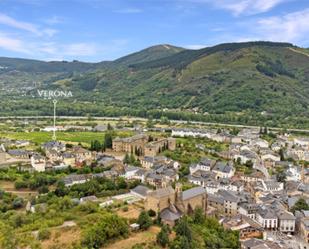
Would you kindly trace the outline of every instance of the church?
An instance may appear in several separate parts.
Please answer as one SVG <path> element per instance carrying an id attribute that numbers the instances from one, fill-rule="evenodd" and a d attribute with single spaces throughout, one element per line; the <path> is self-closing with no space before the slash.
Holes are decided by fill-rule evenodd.
<path id="1" fill-rule="evenodd" d="M 145 202 L 145 210 L 154 210 L 160 217 L 162 222 L 171 226 L 174 226 L 176 221 L 182 216 L 186 214 L 192 214 L 197 207 L 202 208 L 205 213 L 207 208 L 207 195 L 206 190 L 202 187 L 196 187 L 182 192 L 182 185 L 178 183 L 174 189 L 170 186 L 152 191 L 147 194 Z"/>

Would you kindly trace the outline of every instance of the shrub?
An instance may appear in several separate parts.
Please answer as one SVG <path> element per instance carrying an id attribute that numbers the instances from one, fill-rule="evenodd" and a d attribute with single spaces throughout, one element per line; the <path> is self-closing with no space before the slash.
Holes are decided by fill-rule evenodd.
<path id="1" fill-rule="evenodd" d="M 24 204 L 24 200 L 20 197 L 16 197 L 13 201 L 12 205 L 14 209 L 21 208 Z"/>
<path id="2" fill-rule="evenodd" d="M 165 247 L 169 242 L 169 235 L 168 237 L 169 232 L 167 226 L 165 225 L 163 226 L 162 226 L 161 230 L 157 235 L 156 239 L 158 244 L 162 246 L 163 247 Z"/>
<path id="3" fill-rule="evenodd" d="M 51 233 L 48 229 L 44 228 L 42 229 L 40 229 L 38 233 L 38 239 L 41 240 L 46 240 L 50 238 Z"/>
<path id="4" fill-rule="evenodd" d="M 152 221 L 149 215 L 146 211 L 142 211 L 139 216 L 137 222 L 140 226 L 140 227 L 142 230 L 146 230 L 152 225 Z"/>
<path id="5" fill-rule="evenodd" d="M 82 245 L 88 248 L 99 248 L 106 244 L 109 240 L 121 237 L 127 236 L 129 231 L 128 226 L 125 219 L 121 218 L 115 214 L 107 213 L 102 216 L 98 222 L 93 225 L 86 230 L 83 237 L 82 241 Z"/>
<path id="6" fill-rule="evenodd" d="M 151 217 L 155 217 L 156 216 L 156 212 L 154 210 L 150 209 L 148 212 L 149 216 Z"/>
<path id="7" fill-rule="evenodd" d="M 27 188 L 28 186 L 27 182 L 26 181 L 18 180 L 15 182 L 15 187 L 16 189 Z"/>

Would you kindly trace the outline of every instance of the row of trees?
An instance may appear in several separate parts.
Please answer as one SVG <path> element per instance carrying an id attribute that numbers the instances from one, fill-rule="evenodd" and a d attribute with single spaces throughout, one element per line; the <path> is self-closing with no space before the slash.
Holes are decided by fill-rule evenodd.
<path id="1" fill-rule="evenodd" d="M 91 141 L 90 150 L 93 151 L 104 151 L 108 148 L 112 148 L 112 134 L 110 133 L 106 133 L 104 137 L 104 139 L 102 143 L 101 142 L 97 140 Z"/>
<path id="2" fill-rule="evenodd" d="M 55 190 L 55 195 L 62 197 L 67 195 L 78 198 L 91 195 L 101 196 L 114 195 L 118 193 L 122 193 L 126 190 L 136 187 L 139 183 L 139 181 L 126 182 L 124 178 L 119 177 L 115 180 L 113 180 L 101 177 L 93 179 L 81 184 L 76 184 L 70 187 L 66 187 L 62 181 L 59 181 Z"/>

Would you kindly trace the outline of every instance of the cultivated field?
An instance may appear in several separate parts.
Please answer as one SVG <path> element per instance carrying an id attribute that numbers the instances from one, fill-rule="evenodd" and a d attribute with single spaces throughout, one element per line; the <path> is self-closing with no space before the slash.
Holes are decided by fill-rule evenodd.
<path id="1" fill-rule="evenodd" d="M 57 132 L 57 137 L 59 141 L 71 142 L 76 143 L 82 143 L 90 145 L 91 141 L 96 140 L 103 141 L 105 132 L 83 132 L 77 131 L 79 132 Z M 52 132 L 1 132 L 0 134 L 0 138 L 3 137 L 11 139 L 20 140 L 27 140 L 40 144 L 52 140 Z M 132 134 L 131 132 L 125 131 L 117 131 L 116 134 L 118 136 L 128 136 Z"/>

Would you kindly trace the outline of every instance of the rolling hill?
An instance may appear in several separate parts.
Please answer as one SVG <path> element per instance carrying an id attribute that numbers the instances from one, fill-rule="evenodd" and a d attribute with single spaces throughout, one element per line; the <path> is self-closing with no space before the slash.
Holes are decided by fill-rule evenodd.
<path id="1" fill-rule="evenodd" d="M 39 82 L 38 86 L 49 89 L 59 87 L 72 90 L 80 102 L 101 104 L 106 107 L 123 108 L 138 110 L 142 113 L 148 110 L 190 111 L 194 110 L 201 114 L 206 113 L 224 115 L 231 112 L 236 113 L 247 112 L 264 113 L 277 118 L 309 117 L 309 54 L 308 49 L 300 48 L 288 43 L 260 42 L 247 42 L 245 43 L 231 43 L 223 44 L 198 50 L 190 50 L 168 45 L 157 45 L 129 55 L 110 62 L 90 63 L 74 62 L 46 62 L 18 59 L 0 58 L 0 86 L 7 87 L 12 82 L 11 86 L 18 86 L 29 87 L 34 81 Z M 92 113 L 99 116 L 98 109 Z M 91 112 L 90 106 L 87 110 Z"/>

